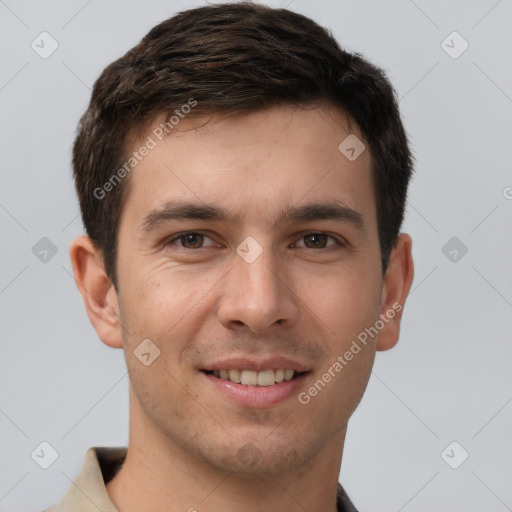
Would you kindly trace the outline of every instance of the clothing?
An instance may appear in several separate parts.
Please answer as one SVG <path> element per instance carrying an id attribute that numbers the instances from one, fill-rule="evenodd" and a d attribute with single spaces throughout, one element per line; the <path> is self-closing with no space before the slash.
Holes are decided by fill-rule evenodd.
<path id="1" fill-rule="evenodd" d="M 96 512 L 100 510 L 104 512 L 118 512 L 108 495 L 105 484 L 113 478 L 124 462 L 128 448 L 116 447 L 90 447 L 86 453 L 85 460 L 81 471 L 60 503 L 45 510 L 44 512 Z M 341 485 L 338 483 L 338 491 L 337 504 L 338 512 L 357 512 Z"/>

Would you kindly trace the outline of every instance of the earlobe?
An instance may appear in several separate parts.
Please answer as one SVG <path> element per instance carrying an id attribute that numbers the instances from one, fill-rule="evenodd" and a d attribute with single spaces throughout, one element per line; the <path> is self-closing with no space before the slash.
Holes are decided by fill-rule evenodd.
<path id="1" fill-rule="evenodd" d="M 397 242 L 391 253 L 388 267 L 386 273 L 382 291 L 381 310 L 381 318 L 386 317 L 384 318 L 385 326 L 381 331 L 377 343 L 377 350 L 382 351 L 388 350 L 394 347 L 399 340 L 400 326 L 404 305 L 412 283 L 414 274 L 414 266 L 412 258 L 412 241 L 410 236 L 406 234 L 401 234 L 398 238 Z"/>
<path id="2" fill-rule="evenodd" d="M 113 284 L 106 274 L 104 268 L 101 252 L 87 236 L 80 236 L 73 241 L 70 247 L 70 257 L 74 273 L 75 281 L 83 299 L 88 316 L 98 335 L 105 344 L 113 348 L 123 348 L 117 296 Z"/>

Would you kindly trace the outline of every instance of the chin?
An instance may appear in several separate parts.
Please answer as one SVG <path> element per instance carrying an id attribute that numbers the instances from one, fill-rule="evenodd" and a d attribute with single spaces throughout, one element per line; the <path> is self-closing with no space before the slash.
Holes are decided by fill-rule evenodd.
<path id="1" fill-rule="evenodd" d="M 203 455 L 203 460 L 218 470 L 233 473 L 241 478 L 246 477 L 254 478 L 260 476 L 264 477 L 290 473 L 297 470 L 314 457 L 314 453 L 308 454 L 294 446 L 286 445 L 278 446 L 262 439 L 258 441 L 249 441 L 244 444 L 240 443 L 238 448 L 233 444 L 208 451 L 208 456 Z"/>

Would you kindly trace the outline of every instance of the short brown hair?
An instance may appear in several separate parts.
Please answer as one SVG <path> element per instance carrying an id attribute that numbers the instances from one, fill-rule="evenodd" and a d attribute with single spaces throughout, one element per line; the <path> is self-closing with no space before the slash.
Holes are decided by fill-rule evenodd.
<path id="1" fill-rule="evenodd" d="M 122 179 L 98 199 L 98 191 L 128 159 L 133 134 L 141 135 L 158 116 L 164 114 L 167 119 L 192 98 L 198 103 L 193 114 L 221 112 L 228 114 L 247 113 L 283 104 L 306 106 L 319 101 L 341 106 L 357 123 L 371 150 L 372 166 L 383 274 L 403 220 L 408 183 L 412 173 L 412 157 L 400 117 L 395 93 L 384 72 L 359 55 L 342 50 L 330 32 L 304 16 L 285 9 L 277 9 L 247 2 L 203 6 L 185 11 L 155 26 L 137 45 L 107 67 L 95 82 L 89 106 L 80 121 L 73 149 L 73 171 L 84 225 L 88 235 L 102 252 L 106 273 L 117 288 L 116 263 L 118 228 L 129 179 Z"/>

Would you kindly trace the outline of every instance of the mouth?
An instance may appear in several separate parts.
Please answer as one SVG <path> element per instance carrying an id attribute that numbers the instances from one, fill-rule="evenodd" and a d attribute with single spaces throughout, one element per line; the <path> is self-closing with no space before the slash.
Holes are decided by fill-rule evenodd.
<path id="1" fill-rule="evenodd" d="M 237 369 L 203 370 L 203 372 L 218 379 L 229 381 L 236 384 L 240 384 L 245 386 L 258 387 L 268 387 L 277 384 L 294 380 L 309 372 L 303 372 L 291 369 L 285 369 L 281 368 L 275 369 L 266 369 L 261 371 L 257 371 L 246 369 Z"/>
<path id="2" fill-rule="evenodd" d="M 292 399 L 303 389 L 313 371 L 312 367 L 305 362 L 301 362 L 283 355 L 274 354 L 264 356 L 254 356 L 250 357 L 243 355 L 235 356 L 209 363 L 201 368 L 199 373 L 203 375 L 206 388 L 212 393 L 211 397 L 221 397 L 236 405 L 246 408 L 269 408 Z"/>
<path id="3" fill-rule="evenodd" d="M 304 387 L 312 371 L 310 368 L 284 358 L 275 358 L 257 362 L 242 358 L 218 363 L 199 371 L 205 378 L 205 384 L 213 393 L 212 397 L 223 397 L 231 403 L 247 408 L 270 408 L 288 400 L 293 400 Z"/>

